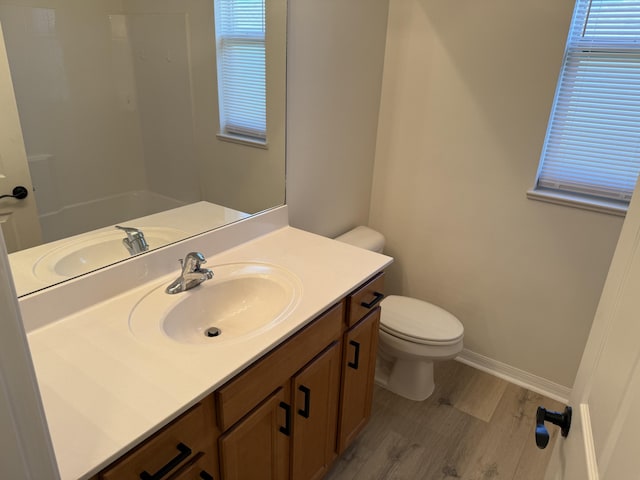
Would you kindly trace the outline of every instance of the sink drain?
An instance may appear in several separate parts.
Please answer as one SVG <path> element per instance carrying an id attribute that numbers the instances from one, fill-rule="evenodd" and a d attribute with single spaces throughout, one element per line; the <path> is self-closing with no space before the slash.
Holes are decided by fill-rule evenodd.
<path id="1" fill-rule="evenodd" d="M 220 335 L 222 333 L 220 329 L 215 327 L 209 327 L 205 332 L 205 336 L 208 337 L 216 337 Z"/>

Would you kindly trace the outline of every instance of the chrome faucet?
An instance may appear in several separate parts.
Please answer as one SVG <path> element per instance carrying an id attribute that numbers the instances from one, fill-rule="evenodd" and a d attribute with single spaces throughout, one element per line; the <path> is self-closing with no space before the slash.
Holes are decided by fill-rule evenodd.
<path id="1" fill-rule="evenodd" d="M 170 284 L 165 290 L 167 294 L 174 294 L 188 290 L 213 277 L 213 271 L 207 268 L 201 268 L 202 264 L 207 263 L 203 254 L 198 252 L 191 252 L 186 255 L 185 260 L 180 260 L 182 271 L 179 277 Z"/>
<path id="2" fill-rule="evenodd" d="M 146 240 L 142 231 L 138 229 L 133 227 L 129 227 L 121 226 L 116 225 L 115 228 L 122 230 L 127 234 L 127 237 L 122 240 L 123 245 L 127 248 L 128 251 L 131 256 L 147 251 L 150 248 Z"/>

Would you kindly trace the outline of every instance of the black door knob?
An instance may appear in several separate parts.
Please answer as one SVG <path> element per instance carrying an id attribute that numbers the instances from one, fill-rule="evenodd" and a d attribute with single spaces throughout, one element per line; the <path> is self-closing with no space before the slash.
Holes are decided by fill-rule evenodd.
<path id="1" fill-rule="evenodd" d="M 28 195 L 28 189 L 23 186 L 17 186 L 12 190 L 12 194 L 10 194 L 0 195 L 0 199 L 5 198 L 14 198 L 20 200 L 25 199 Z"/>
<path id="2" fill-rule="evenodd" d="M 558 412 L 548 411 L 542 407 L 538 407 L 536 415 L 536 421 L 535 438 L 537 447 L 544 450 L 549 442 L 549 433 L 544 424 L 546 420 L 560 427 L 562 436 L 567 437 L 570 429 L 572 413 L 571 407 L 566 406 L 563 413 Z"/>

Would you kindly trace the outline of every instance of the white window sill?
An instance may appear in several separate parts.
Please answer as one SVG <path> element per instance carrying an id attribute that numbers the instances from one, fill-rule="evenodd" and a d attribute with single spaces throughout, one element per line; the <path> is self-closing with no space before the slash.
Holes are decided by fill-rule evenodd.
<path id="1" fill-rule="evenodd" d="M 264 149 L 268 149 L 268 145 L 266 140 L 260 140 L 248 137 L 239 136 L 221 133 L 217 133 L 217 138 L 222 141 L 244 145 Z"/>
<path id="2" fill-rule="evenodd" d="M 602 213 L 625 217 L 628 206 L 626 203 L 613 200 L 608 200 L 598 199 L 584 195 L 558 192 L 560 191 L 543 189 L 527 190 L 527 198 L 569 207 L 576 208 Z"/>

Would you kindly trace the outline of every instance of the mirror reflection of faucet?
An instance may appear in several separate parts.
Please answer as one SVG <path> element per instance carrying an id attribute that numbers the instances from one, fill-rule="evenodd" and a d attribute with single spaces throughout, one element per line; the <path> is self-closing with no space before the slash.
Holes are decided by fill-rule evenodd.
<path id="1" fill-rule="evenodd" d="M 186 255 L 184 260 L 180 260 L 182 271 L 179 277 L 168 286 L 165 291 L 169 294 L 174 294 L 188 290 L 213 277 L 213 271 L 207 268 L 202 268 L 201 265 L 207 262 L 203 254 L 198 252 L 191 252 Z"/>
<path id="2" fill-rule="evenodd" d="M 127 237 L 122 240 L 123 245 L 127 248 L 128 251 L 131 256 L 147 251 L 150 248 L 146 240 L 142 231 L 136 228 L 116 225 L 115 228 L 122 230 L 127 234 Z"/>

